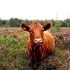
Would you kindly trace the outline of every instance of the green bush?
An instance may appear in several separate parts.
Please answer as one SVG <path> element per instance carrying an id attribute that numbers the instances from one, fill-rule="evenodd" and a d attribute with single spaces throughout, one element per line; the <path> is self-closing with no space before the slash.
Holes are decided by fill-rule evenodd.
<path id="1" fill-rule="evenodd" d="M 52 30 L 54 32 L 58 32 L 60 29 L 61 25 L 62 24 L 58 21 L 57 20 Z"/>

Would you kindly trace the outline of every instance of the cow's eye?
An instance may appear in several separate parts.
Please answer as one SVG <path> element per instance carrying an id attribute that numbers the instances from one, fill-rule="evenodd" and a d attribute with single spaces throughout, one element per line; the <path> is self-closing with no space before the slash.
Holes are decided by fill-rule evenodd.
<path id="1" fill-rule="evenodd" d="M 41 30 L 44 31 L 44 29 Z"/>
<path id="2" fill-rule="evenodd" d="M 33 31 L 31 30 L 28 31 L 31 33 L 33 33 Z"/>

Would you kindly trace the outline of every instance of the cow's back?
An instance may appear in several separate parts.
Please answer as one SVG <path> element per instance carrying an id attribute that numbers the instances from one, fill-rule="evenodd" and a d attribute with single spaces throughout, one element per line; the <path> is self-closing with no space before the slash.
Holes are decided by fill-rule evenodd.
<path id="1" fill-rule="evenodd" d="M 51 53 L 54 49 L 55 44 L 55 40 L 51 33 L 48 31 L 44 31 L 44 40 L 43 44 L 44 42 L 43 47 L 45 47 L 46 50 L 47 48 L 47 53 Z"/>

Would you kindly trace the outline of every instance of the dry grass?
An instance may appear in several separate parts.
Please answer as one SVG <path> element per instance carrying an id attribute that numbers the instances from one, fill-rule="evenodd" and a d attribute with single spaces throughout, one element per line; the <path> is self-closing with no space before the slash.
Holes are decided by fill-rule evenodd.
<path id="1" fill-rule="evenodd" d="M 21 28 L 13 27 L 14 28 L 10 27 L 6 28 L 4 27 L 0 27 L 0 70 L 31 70 L 31 68 L 29 66 L 30 60 L 28 56 L 27 55 L 26 48 L 27 42 L 28 36 L 29 38 L 29 33 L 25 31 L 24 32 Z M 54 54 L 50 56 L 49 55 L 43 63 L 42 61 L 42 66 L 37 70 L 70 70 L 70 28 L 61 28 L 59 32 L 55 33 L 53 33 L 56 40 L 56 47 L 54 51 Z"/>

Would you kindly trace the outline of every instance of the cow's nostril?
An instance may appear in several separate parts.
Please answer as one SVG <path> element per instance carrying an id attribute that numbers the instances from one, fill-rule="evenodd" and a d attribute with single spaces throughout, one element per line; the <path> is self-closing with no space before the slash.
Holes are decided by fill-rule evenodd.
<path id="1" fill-rule="evenodd" d="M 42 38 L 36 38 L 34 41 L 35 44 L 38 45 L 42 45 L 43 43 L 43 42 Z"/>
<path id="2" fill-rule="evenodd" d="M 35 38 L 34 43 L 37 43 L 37 40 Z"/>

